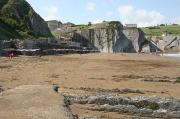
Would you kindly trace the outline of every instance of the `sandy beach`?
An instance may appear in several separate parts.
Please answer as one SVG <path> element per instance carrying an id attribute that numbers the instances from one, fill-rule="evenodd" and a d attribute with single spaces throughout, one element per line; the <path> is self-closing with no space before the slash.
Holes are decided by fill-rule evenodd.
<path id="1" fill-rule="evenodd" d="M 32 57 L 15 57 L 11 59 L 3 58 L 0 59 L 0 85 L 2 89 L 7 90 L 23 85 L 51 85 L 55 84 L 59 86 L 61 93 L 72 93 L 84 95 L 92 95 L 97 94 L 103 90 L 110 91 L 114 89 L 120 89 L 138 90 L 144 93 L 123 93 L 118 95 L 131 97 L 142 96 L 172 97 L 176 99 L 180 99 L 180 83 L 178 83 L 180 76 L 180 59 L 167 58 L 153 55 L 143 54 L 121 54 L 123 53 L 111 54 L 102 53 L 100 54 L 86 54 L 82 55 L 76 54 L 60 56 L 54 56 Z M 73 108 L 74 111 L 79 114 L 83 113 L 82 109 L 77 108 Z"/>
<path id="2" fill-rule="evenodd" d="M 5 89 L 13 88 L 22 85 L 27 85 L 50 84 L 48 85 L 56 84 L 63 88 L 64 86 L 64 90 L 71 88 L 79 88 L 83 87 L 96 88 L 110 89 L 119 88 L 121 89 L 126 88 L 144 90 L 155 91 L 159 92 L 166 91 L 169 93 L 167 94 L 155 94 L 158 95 L 167 96 L 171 95 L 172 96 L 180 99 L 180 90 L 178 90 L 180 87 L 180 83 L 173 83 L 165 82 L 161 83 L 157 82 L 144 82 L 139 80 L 147 77 L 156 78 L 156 77 L 163 78 L 163 77 L 176 78 L 180 77 L 180 60 L 176 59 L 168 58 L 163 58 L 158 56 L 142 54 L 88 54 L 84 55 L 73 55 L 55 56 L 33 57 L 18 57 L 11 59 L 2 58 L 0 61 L 0 85 Z"/>

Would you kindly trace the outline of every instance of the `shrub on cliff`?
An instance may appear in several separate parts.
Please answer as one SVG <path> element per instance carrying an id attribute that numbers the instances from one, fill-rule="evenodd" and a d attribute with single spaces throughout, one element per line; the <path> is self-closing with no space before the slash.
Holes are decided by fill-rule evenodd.
<path id="1" fill-rule="evenodd" d="M 0 26 L 0 34 L 2 34 L 0 37 L 0 39 L 7 38 L 5 39 L 14 38 L 25 38 L 36 37 L 34 38 L 43 37 L 52 37 L 52 35 L 49 29 L 47 24 L 33 9 L 25 0 L 1 0 L 0 3 L 0 19 L 2 22 Z M 6 28 L 8 27 L 12 29 L 11 31 L 10 31 Z M 8 36 L 7 33 L 8 32 L 13 35 Z M 3 36 L 5 37 L 2 37 Z M 12 37 L 13 36 L 15 37 Z"/>

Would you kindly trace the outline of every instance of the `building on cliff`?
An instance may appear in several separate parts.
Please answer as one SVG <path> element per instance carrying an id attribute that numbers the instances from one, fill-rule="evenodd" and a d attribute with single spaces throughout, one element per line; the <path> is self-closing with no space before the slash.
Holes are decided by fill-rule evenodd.
<path id="1" fill-rule="evenodd" d="M 63 26 L 62 22 L 55 20 L 50 20 L 52 21 L 47 21 L 48 26 L 50 29 L 52 31 L 61 29 Z"/>
<path id="2" fill-rule="evenodd" d="M 125 28 L 137 28 L 137 24 L 125 24 Z"/>

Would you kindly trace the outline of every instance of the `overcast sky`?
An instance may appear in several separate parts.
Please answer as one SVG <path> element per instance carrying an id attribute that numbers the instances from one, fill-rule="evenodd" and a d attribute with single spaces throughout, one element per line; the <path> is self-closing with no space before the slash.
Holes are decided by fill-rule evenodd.
<path id="1" fill-rule="evenodd" d="M 35 10 L 38 13 L 46 20 L 55 20 L 53 19 L 59 20 L 63 22 L 72 22 L 78 24 L 85 24 L 89 22 L 90 21 L 94 23 L 96 23 L 100 22 L 104 20 L 108 21 L 113 20 L 117 20 L 122 22 L 123 23 L 137 23 L 139 27 L 140 26 L 147 26 L 165 23 L 169 24 L 170 23 L 179 23 L 180 25 L 180 0 L 27 0 L 32 6 Z"/>

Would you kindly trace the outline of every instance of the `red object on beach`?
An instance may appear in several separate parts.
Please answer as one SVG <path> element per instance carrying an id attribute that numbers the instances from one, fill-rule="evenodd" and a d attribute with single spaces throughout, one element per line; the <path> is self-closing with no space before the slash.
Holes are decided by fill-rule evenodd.
<path id="1" fill-rule="evenodd" d="M 7 52 L 6 54 L 6 58 L 12 59 L 13 55 L 14 56 L 13 52 Z"/>

